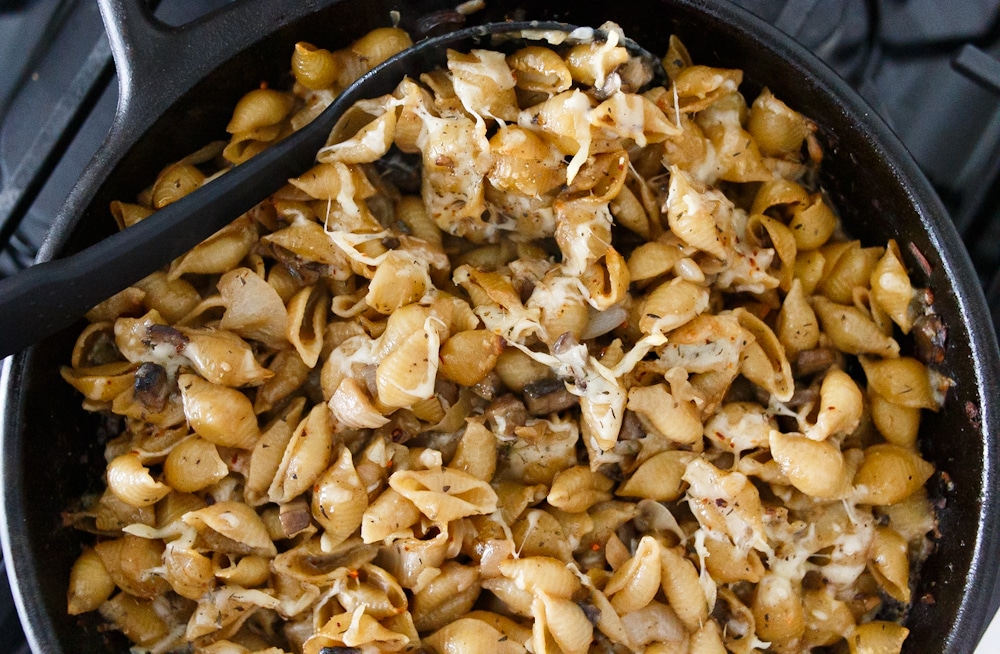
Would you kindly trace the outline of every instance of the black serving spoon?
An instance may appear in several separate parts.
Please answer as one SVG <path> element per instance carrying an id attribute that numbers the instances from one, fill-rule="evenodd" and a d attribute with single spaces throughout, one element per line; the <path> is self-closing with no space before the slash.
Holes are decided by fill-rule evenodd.
<path id="1" fill-rule="evenodd" d="M 332 129 L 345 112 L 358 101 L 391 93 L 406 76 L 414 76 L 446 63 L 446 51 L 496 45 L 495 41 L 512 42 L 522 41 L 577 42 L 606 39 L 606 33 L 556 22 L 507 22 L 478 25 L 421 41 L 369 71 L 338 96 L 335 101 L 309 124 L 181 199 L 155 212 L 149 217 L 81 251 L 64 258 L 40 263 L 0 282 L 0 358 L 8 356 L 67 327 L 100 302 L 158 270 L 240 216 L 286 184 L 289 178 L 299 176 L 314 164 L 317 151 L 325 145 Z M 658 70 L 659 60 L 627 39 L 622 44 Z"/>

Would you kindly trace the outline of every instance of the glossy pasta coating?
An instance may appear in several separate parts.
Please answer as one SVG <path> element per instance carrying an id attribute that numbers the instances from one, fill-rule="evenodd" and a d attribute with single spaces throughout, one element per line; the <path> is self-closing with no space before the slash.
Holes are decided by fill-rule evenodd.
<path id="1" fill-rule="evenodd" d="M 938 410 L 951 382 L 899 347 L 921 312 L 933 311 L 909 278 L 896 243 L 869 247 L 847 237 L 812 174 L 823 158 L 811 122 L 765 90 L 755 99 L 741 95 L 742 71 L 695 64 L 675 38 L 662 62 L 670 78 L 661 83 L 620 44 L 621 32 L 609 23 L 606 40 L 559 48 L 534 42 L 512 51 L 449 52 L 447 67 L 404 81 L 393 94 L 359 103 L 333 133 L 308 172 L 169 266 L 95 308 L 62 374 L 84 397 L 84 408 L 114 416 L 124 427 L 106 446 L 106 491 L 67 512 L 68 522 L 96 534 L 69 574 L 68 612 L 96 612 L 144 651 L 321 653 L 333 651 L 793 653 L 835 647 L 856 652 L 898 653 L 908 630 L 882 616 L 903 614 L 935 520 L 924 485 L 935 471 L 916 447 L 921 410 Z M 304 124 L 363 72 L 411 43 L 406 33 L 387 27 L 339 51 L 300 42 L 292 55 L 293 89 L 253 89 L 236 105 L 229 138 L 168 166 L 135 202 L 114 202 L 110 211 L 124 229 Z"/>

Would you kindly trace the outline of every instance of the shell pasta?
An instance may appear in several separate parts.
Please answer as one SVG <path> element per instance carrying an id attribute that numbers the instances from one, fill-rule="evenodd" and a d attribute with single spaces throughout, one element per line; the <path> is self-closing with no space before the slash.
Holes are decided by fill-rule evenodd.
<path id="1" fill-rule="evenodd" d="M 753 99 L 741 94 L 742 71 L 695 64 L 676 38 L 664 58 L 665 80 L 625 48 L 618 27 L 607 23 L 597 35 L 558 46 L 530 40 L 501 51 L 449 52 L 446 66 L 403 81 L 392 94 L 358 103 L 335 129 L 310 170 L 171 265 L 94 308 L 61 376 L 118 429 L 106 445 L 105 490 L 66 510 L 66 522 L 93 534 L 69 574 L 68 613 L 95 613 L 143 652 L 306 654 L 396 651 L 465 652 L 899 652 L 908 630 L 900 624 L 937 522 L 925 486 L 935 468 L 919 454 L 920 412 L 939 410 L 951 381 L 908 351 L 904 335 L 934 309 L 911 281 L 897 243 L 866 245 L 847 236 L 814 174 L 823 158 L 813 123 L 766 90 Z M 113 203 L 111 213 L 125 229 L 308 122 L 366 70 L 412 44 L 405 31 L 385 27 L 338 51 L 300 42 L 290 56 L 294 87 L 251 89 L 233 110 L 228 139 L 169 165 L 140 197 Z"/>

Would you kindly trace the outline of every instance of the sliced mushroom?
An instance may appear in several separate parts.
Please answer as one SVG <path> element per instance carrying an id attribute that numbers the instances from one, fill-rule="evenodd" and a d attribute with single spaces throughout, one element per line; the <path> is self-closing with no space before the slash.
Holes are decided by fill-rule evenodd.
<path id="1" fill-rule="evenodd" d="M 579 398 L 568 391 L 561 380 L 554 378 L 548 378 L 531 383 L 524 388 L 523 394 L 527 411 L 533 415 L 548 415 L 574 406 L 579 403 Z"/>

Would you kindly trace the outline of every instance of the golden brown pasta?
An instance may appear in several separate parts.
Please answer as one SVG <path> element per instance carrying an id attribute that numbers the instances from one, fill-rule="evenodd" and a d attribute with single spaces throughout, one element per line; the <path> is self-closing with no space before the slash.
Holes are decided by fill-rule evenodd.
<path id="1" fill-rule="evenodd" d="M 350 109 L 308 169 L 260 205 L 160 271 L 94 308 L 61 376 L 81 393 L 85 408 L 110 415 L 104 490 L 64 514 L 68 522 L 95 534 L 70 571 L 66 607 L 73 616 L 94 610 L 145 652 L 321 654 L 332 651 L 748 653 L 842 651 L 898 654 L 906 628 L 874 619 L 885 597 L 905 604 L 936 516 L 925 485 L 935 469 L 918 451 L 921 413 L 940 408 L 951 381 L 906 349 L 916 316 L 934 311 L 905 268 L 904 247 L 849 240 L 815 173 L 821 159 L 812 122 L 766 90 L 752 99 L 741 94 L 742 71 L 695 64 L 675 37 L 663 62 L 670 79 L 655 80 L 609 23 L 605 39 L 519 45 L 508 51 L 448 52 L 446 64 Z M 135 202 L 115 202 L 110 213 L 122 227 L 134 224 L 308 122 L 358 76 L 412 43 L 405 31 L 379 28 L 345 48 L 299 42 L 290 56 L 293 87 L 250 89 L 232 113 L 229 138 L 166 166 Z M 416 171 L 395 170 L 399 151 L 421 163 Z"/>

